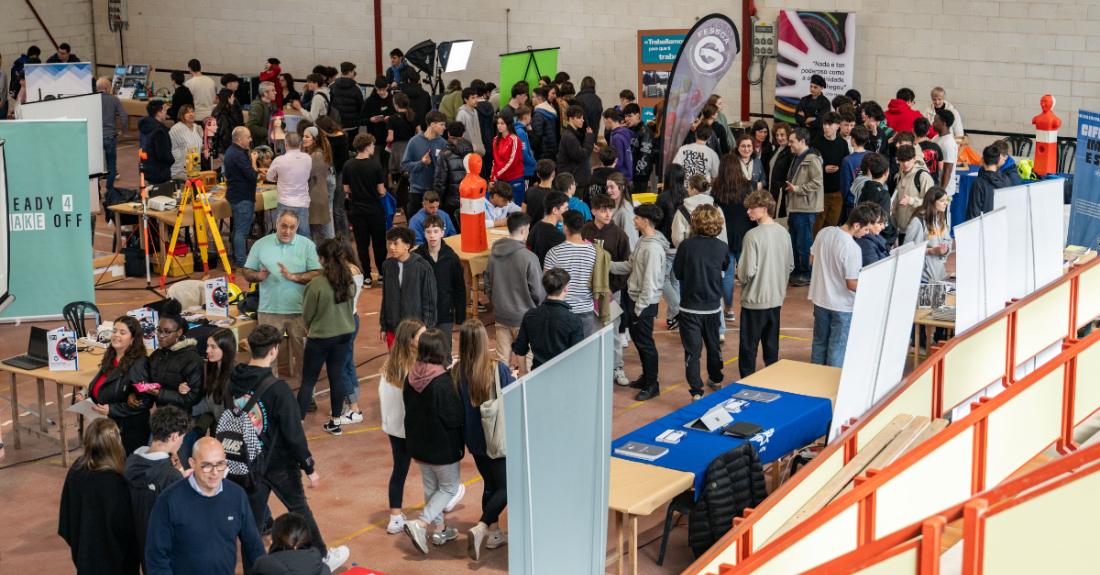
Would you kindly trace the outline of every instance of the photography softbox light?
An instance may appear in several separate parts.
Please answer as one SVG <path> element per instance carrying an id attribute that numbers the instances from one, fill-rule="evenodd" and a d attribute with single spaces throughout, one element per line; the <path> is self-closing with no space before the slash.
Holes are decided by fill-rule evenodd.
<path id="1" fill-rule="evenodd" d="M 438 56 L 439 64 L 444 73 L 451 73 L 461 71 L 466 69 L 469 57 L 472 50 L 473 41 L 469 40 L 457 40 L 453 41 L 443 42 L 438 45 Z"/>
<path id="2" fill-rule="evenodd" d="M 417 44 L 406 52 L 405 58 L 408 63 L 430 77 L 433 73 L 435 62 L 436 44 L 430 39 Z"/>

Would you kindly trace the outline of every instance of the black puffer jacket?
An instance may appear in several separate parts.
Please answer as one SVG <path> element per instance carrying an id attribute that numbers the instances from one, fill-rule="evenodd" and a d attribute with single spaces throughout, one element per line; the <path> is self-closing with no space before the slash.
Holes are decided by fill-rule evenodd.
<path id="1" fill-rule="evenodd" d="M 432 260 L 427 242 L 418 246 L 415 250 L 433 270 L 437 289 L 437 323 L 451 323 L 460 324 L 465 321 L 466 310 L 465 303 L 466 286 L 461 261 L 454 250 L 445 242 L 441 244 L 438 260 Z"/>
<path id="2" fill-rule="evenodd" d="M 602 125 L 601 119 L 604 109 L 601 100 L 594 90 L 590 89 L 585 89 L 577 93 L 575 97 L 576 102 L 584 109 L 585 124 L 581 129 L 591 128 L 593 133 L 597 133 Z"/>
<path id="3" fill-rule="evenodd" d="M 357 128 L 360 120 L 360 116 L 364 103 L 363 93 L 352 78 L 341 77 L 329 86 L 331 105 L 339 111 L 341 119 L 341 127 L 346 130 Z"/>
<path id="4" fill-rule="evenodd" d="M 153 397 L 147 394 L 139 393 L 131 385 L 148 381 L 148 362 L 146 357 L 139 357 L 125 370 L 116 367 L 110 371 L 107 378 L 97 392 L 92 394 L 95 390 L 95 384 L 103 373 L 102 368 L 91 381 L 88 390 L 97 405 L 110 405 L 110 417 L 117 419 L 136 415 L 150 410 L 153 404 Z M 139 408 L 132 408 L 127 404 L 129 394 L 135 394 L 140 403 Z"/>
<path id="5" fill-rule="evenodd" d="M 447 143 L 445 148 L 440 152 L 434 183 L 434 189 L 441 199 L 441 208 L 449 214 L 458 209 L 461 205 L 460 184 L 467 174 L 462 160 L 474 151 L 472 144 L 469 140 L 462 138 Z"/>
<path id="6" fill-rule="evenodd" d="M 155 402 L 158 407 L 173 405 L 189 413 L 202 398 L 203 370 L 203 360 L 196 348 L 196 339 L 184 337 L 169 349 L 159 348 L 150 355 L 148 361 L 149 383 L 158 383 L 162 386 Z M 186 382 L 190 389 L 187 394 L 181 394 L 178 389 L 181 383 Z"/>
<path id="7" fill-rule="evenodd" d="M 559 144 L 557 158 L 557 174 L 569 173 L 573 175 L 579 191 L 587 188 L 589 177 L 588 168 L 596 138 L 595 129 L 591 132 L 579 132 L 569 125 L 563 132 Z"/>
<path id="8" fill-rule="evenodd" d="M 757 507 L 767 496 L 764 474 L 759 457 L 751 441 L 746 442 L 718 457 L 707 467 L 702 493 L 697 496 L 694 508 L 689 520 L 689 544 L 696 558 L 700 556 L 732 528 L 733 518 L 742 517 L 745 509 Z"/>
<path id="9" fill-rule="evenodd" d="M 771 167 L 769 175 L 769 190 L 777 204 L 777 217 L 783 218 L 788 216 L 789 198 L 785 190 L 789 171 L 794 158 L 789 146 L 784 146 L 771 153 L 774 158 L 774 164 L 771 156 L 768 163 L 764 165 L 765 170 L 769 170 L 769 163 Z"/>
<path id="10" fill-rule="evenodd" d="M 261 557 L 255 561 L 251 571 L 252 575 L 331 575 L 330 569 L 323 561 L 323 553 L 317 549 L 300 549 L 277 551 Z"/>

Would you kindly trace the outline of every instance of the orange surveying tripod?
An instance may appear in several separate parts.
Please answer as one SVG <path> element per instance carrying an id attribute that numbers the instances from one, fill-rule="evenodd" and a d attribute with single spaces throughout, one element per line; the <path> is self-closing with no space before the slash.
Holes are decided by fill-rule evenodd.
<path id="1" fill-rule="evenodd" d="M 200 158 L 196 147 L 188 148 L 185 164 L 188 178 L 178 204 L 178 210 L 168 250 L 169 258 L 174 252 L 187 205 L 191 203 L 198 248 L 203 262 L 204 280 L 209 278 L 209 272 L 206 225 L 208 224 L 221 260 L 226 269 L 229 283 L 234 283 L 234 277 L 218 227 L 217 221 L 214 217 L 208 199 L 208 194 L 200 177 Z M 160 279 L 161 288 L 164 289 L 169 266 L 165 264 Z"/>

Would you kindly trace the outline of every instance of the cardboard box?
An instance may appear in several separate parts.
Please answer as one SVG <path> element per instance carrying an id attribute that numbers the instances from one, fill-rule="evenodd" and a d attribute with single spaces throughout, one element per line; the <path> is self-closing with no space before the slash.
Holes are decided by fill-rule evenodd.
<path id="1" fill-rule="evenodd" d="M 169 258 L 169 266 L 167 276 L 171 277 L 190 276 L 194 271 L 194 261 L 190 252 L 185 254 Z M 161 274 L 161 265 L 158 259 L 153 259 L 153 265 L 156 274 Z"/>
<path id="2" fill-rule="evenodd" d="M 121 263 L 117 263 L 109 267 L 95 268 L 94 271 L 93 285 L 98 286 L 123 280 L 126 278 L 124 265 Z M 120 256 L 119 260 L 123 259 Z"/>

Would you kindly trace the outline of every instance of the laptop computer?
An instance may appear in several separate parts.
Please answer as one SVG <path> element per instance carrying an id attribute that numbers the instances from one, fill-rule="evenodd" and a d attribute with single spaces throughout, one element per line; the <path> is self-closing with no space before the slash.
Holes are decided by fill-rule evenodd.
<path id="1" fill-rule="evenodd" d="M 23 355 L 13 357 L 3 361 L 2 363 L 26 370 L 33 370 L 49 366 L 48 355 L 47 330 L 43 328 L 32 326 L 28 344 L 28 353 Z"/>
<path id="2" fill-rule="evenodd" d="M 172 197 L 176 190 L 176 186 L 172 181 L 154 185 L 147 187 L 148 198 L 158 197 Z"/>

